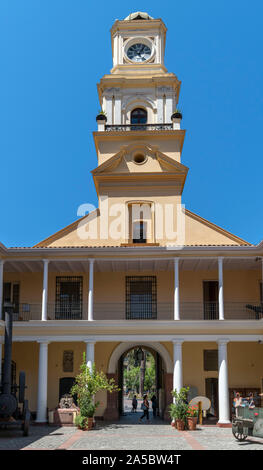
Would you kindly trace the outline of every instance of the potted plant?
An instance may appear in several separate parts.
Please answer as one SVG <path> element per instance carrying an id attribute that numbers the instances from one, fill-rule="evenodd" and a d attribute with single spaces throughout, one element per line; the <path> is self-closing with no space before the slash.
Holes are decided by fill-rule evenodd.
<path id="1" fill-rule="evenodd" d="M 179 392 L 177 392 L 177 390 L 172 391 L 172 394 L 175 402 L 170 405 L 170 415 L 173 420 L 176 424 L 176 426 L 175 426 L 178 430 L 183 431 L 187 425 L 187 413 L 188 409 L 187 398 L 187 394 L 189 390 L 189 388 L 181 388 Z"/>
<path id="2" fill-rule="evenodd" d="M 175 119 L 182 119 L 182 113 L 180 109 L 178 108 L 176 108 L 176 109 L 171 116 L 171 120 L 173 121 Z"/>
<path id="3" fill-rule="evenodd" d="M 198 413 L 198 407 L 196 406 L 188 406 L 187 415 L 187 421 L 188 429 L 191 430 L 196 430 L 197 421 Z"/>
<path id="4" fill-rule="evenodd" d="M 103 121 L 107 122 L 107 116 L 105 112 L 101 109 L 101 111 L 100 109 L 96 117 L 96 121 Z"/>
<path id="5" fill-rule="evenodd" d="M 80 429 L 89 430 L 92 428 L 93 420 L 95 412 L 100 403 L 99 401 L 95 402 L 94 398 L 97 392 L 104 390 L 111 392 L 119 390 L 115 384 L 113 379 L 107 379 L 106 375 L 101 371 L 97 371 L 94 363 L 91 370 L 86 363 L 85 352 L 83 355 L 83 361 L 80 367 L 80 372 L 76 378 L 75 383 L 71 389 L 70 393 L 77 396 L 77 402 L 79 409 L 79 414 L 76 416 L 75 423 Z"/>

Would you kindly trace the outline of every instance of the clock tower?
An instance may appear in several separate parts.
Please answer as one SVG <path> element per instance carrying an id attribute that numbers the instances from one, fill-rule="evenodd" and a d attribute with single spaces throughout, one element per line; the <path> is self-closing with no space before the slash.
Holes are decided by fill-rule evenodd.
<path id="1" fill-rule="evenodd" d="M 111 29 L 111 38 L 113 62 L 113 67 L 110 74 L 103 77 L 98 86 L 99 99 L 102 107 L 107 116 L 107 125 L 124 126 L 134 123 L 140 124 L 139 116 L 135 117 L 133 123 L 131 113 L 137 107 L 147 112 L 146 124 L 164 124 L 171 125 L 171 116 L 176 109 L 179 97 L 180 83 L 174 73 L 168 73 L 164 65 L 164 59 L 166 35 L 166 27 L 161 19 L 154 19 L 146 13 L 137 12 L 131 14 L 121 21 L 116 20 Z"/>

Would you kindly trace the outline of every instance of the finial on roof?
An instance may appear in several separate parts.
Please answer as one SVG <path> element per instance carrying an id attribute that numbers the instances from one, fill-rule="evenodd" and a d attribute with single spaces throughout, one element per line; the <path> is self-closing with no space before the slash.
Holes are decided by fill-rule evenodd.
<path id="1" fill-rule="evenodd" d="M 146 12 L 138 12 L 140 11 L 129 14 L 124 20 L 130 21 L 128 20 L 149 20 L 154 19 Z"/>

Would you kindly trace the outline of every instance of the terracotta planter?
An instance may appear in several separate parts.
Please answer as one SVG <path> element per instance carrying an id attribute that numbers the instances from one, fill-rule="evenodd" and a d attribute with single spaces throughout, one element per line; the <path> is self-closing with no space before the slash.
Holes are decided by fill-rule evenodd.
<path id="1" fill-rule="evenodd" d="M 86 425 L 87 426 L 83 427 L 78 426 L 78 428 L 84 431 L 90 431 L 92 429 L 93 425 L 93 417 L 90 417 L 86 418 Z"/>
<path id="2" fill-rule="evenodd" d="M 185 424 L 183 420 L 179 419 L 177 419 L 176 422 L 176 427 L 178 430 L 179 431 L 183 431 L 185 428 Z"/>
<path id="3" fill-rule="evenodd" d="M 196 430 L 197 421 L 197 417 L 188 417 L 187 419 L 188 429 L 191 430 Z"/>

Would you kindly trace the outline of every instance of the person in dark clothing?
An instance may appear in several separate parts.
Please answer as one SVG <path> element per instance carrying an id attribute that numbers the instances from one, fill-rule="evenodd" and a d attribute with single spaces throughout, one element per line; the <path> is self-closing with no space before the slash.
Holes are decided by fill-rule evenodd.
<path id="1" fill-rule="evenodd" d="M 143 404 L 142 402 L 141 409 L 143 410 L 143 414 L 139 419 L 139 423 L 141 423 L 143 418 L 146 417 L 148 423 L 149 421 L 149 403 L 147 397 L 147 395 L 144 395 L 143 400 Z"/>
<path id="2" fill-rule="evenodd" d="M 152 404 L 153 416 L 154 417 L 156 417 L 157 403 L 157 399 L 155 395 L 153 395 L 151 399 Z"/>
<path id="3" fill-rule="evenodd" d="M 137 410 L 137 403 L 138 405 L 137 399 L 135 394 L 132 400 L 132 412 L 136 412 Z"/>

